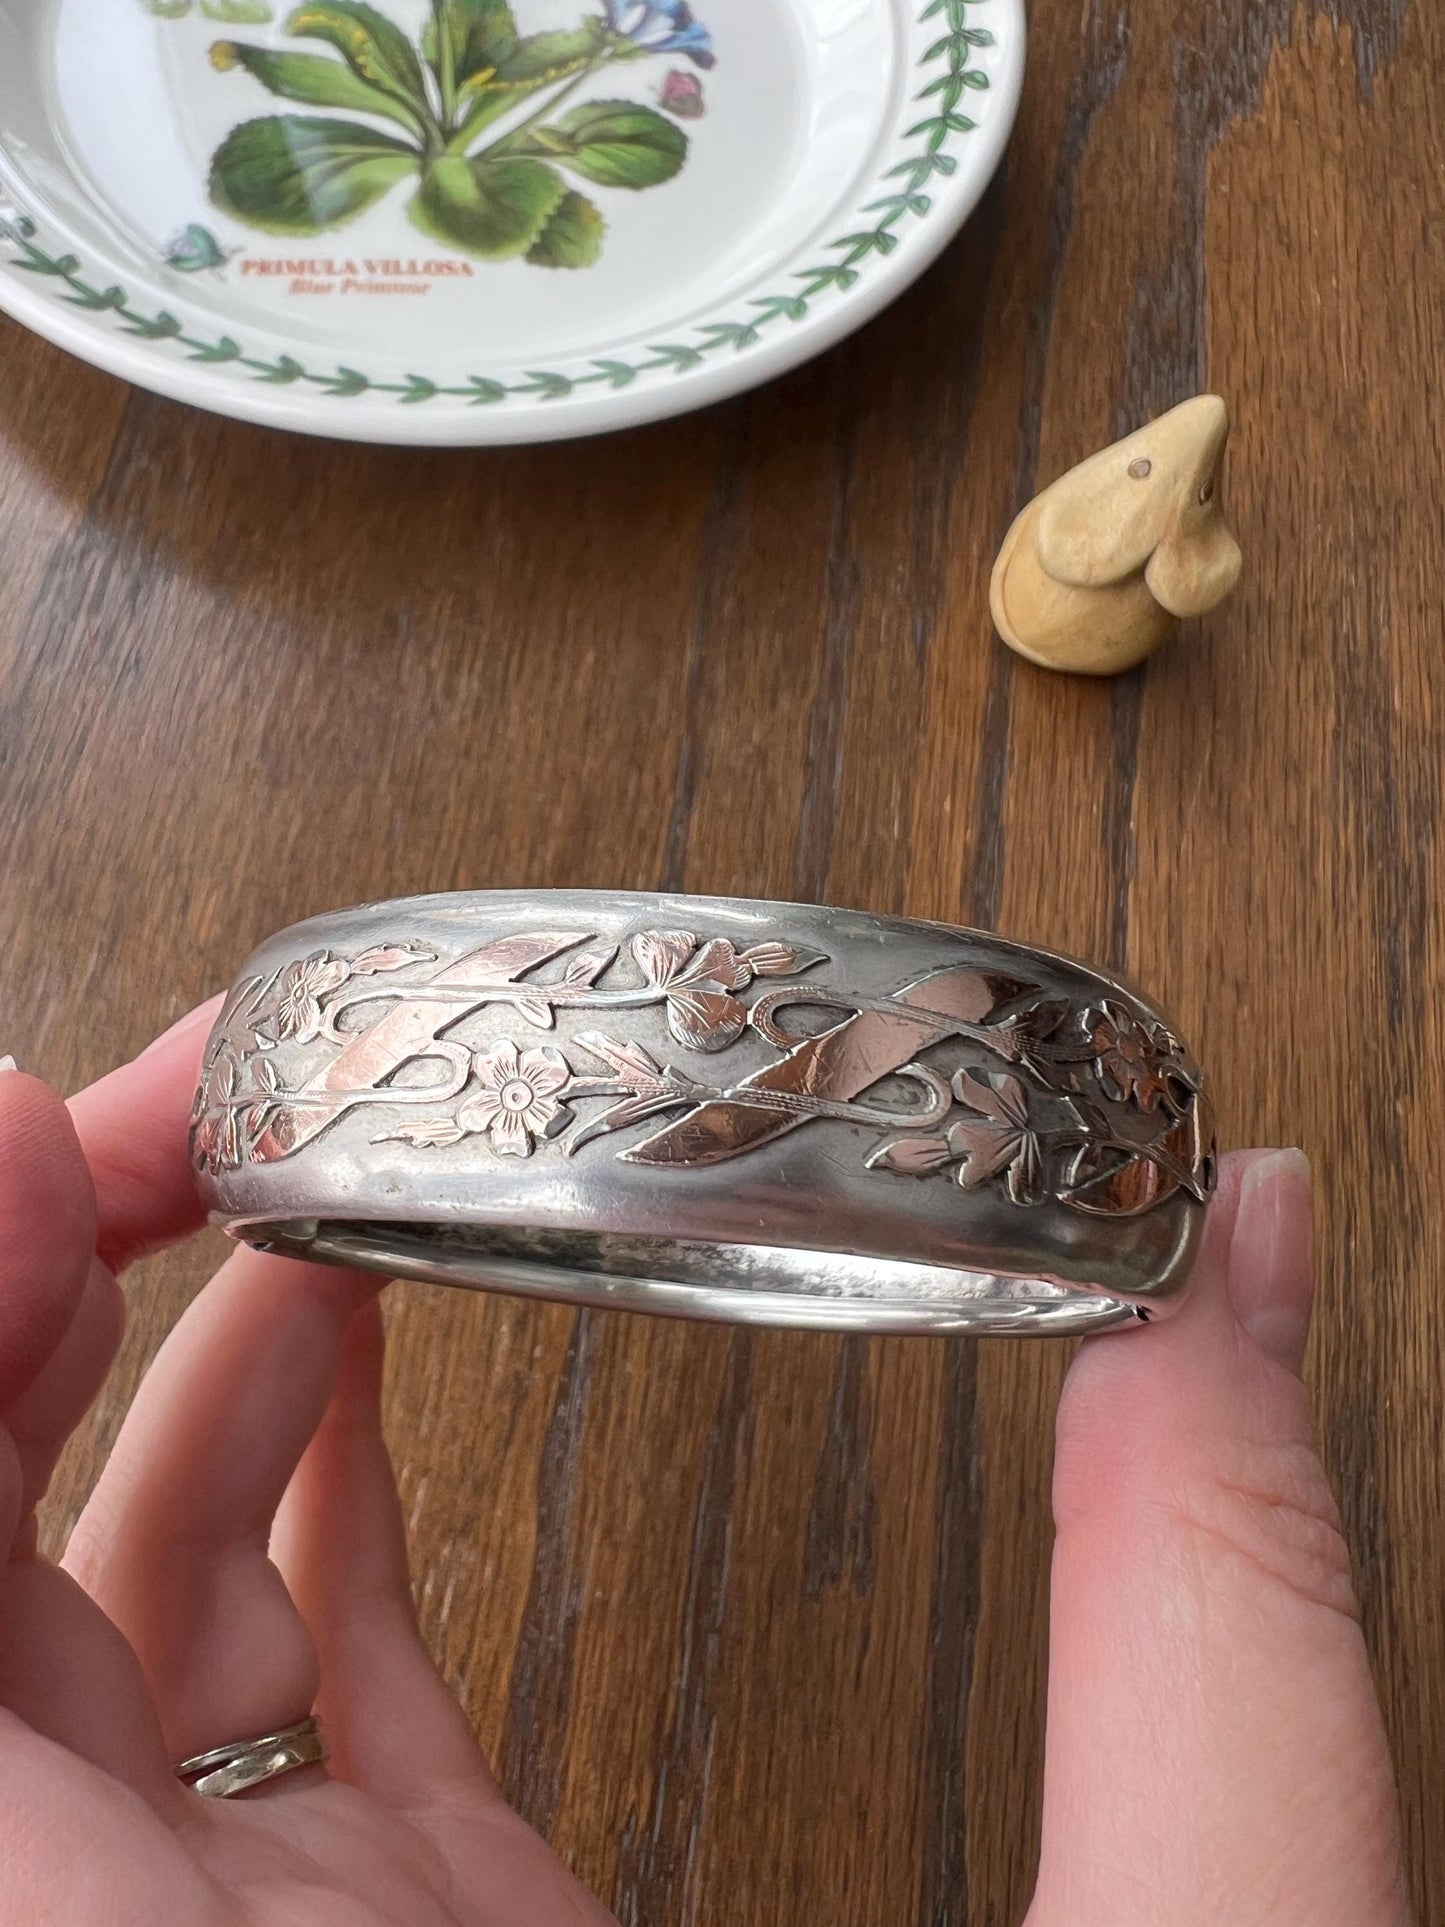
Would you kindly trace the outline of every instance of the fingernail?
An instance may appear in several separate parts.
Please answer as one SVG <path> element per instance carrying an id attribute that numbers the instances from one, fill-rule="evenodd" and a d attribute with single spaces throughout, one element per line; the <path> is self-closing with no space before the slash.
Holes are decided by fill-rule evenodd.
<path id="1" fill-rule="evenodd" d="M 214 1021 L 216 1013 L 216 1000 L 214 996 L 205 1003 L 190 1011 L 151 1042 L 139 1055 L 144 1057 L 203 1025 L 208 1028 Z"/>
<path id="2" fill-rule="evenodd" d="M 0 1073 L 15 1072 L 19 1069 L 17 1063 L 12 1055 L 0 1056 Z"/>
<path id="3" fill-rule="evenodd" d="M 1230 1249 L 1229 1286 L 1234 1312 L 1241 1326 L 1261 1349 L 1296 1374 L 1303 1368 L 1313 1296 L 1312 1170 L 1306 1155 L 1296 1148 L 1261 1152 L 1251 1159 L 1242 1177 L 1238 1210 Z"/>

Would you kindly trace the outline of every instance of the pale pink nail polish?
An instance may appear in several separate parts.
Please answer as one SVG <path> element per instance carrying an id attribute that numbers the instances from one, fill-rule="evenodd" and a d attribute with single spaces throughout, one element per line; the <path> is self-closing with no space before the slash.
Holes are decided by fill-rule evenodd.
<path id="1" fill-rule="evenodd" d="M 1312 1176 L 1308 1158 L 1298 1148 L 1262 1152 L 1251 1159 L 1242 1177 L 1238 1211 L 1231 1244 L 1229 1271 L 1229 1293 L 1238 1322 L 1261 1349 L 1293 1372 L 1300 1371 L 1305 1356 L 1313 1297 Z"/>
<path id="2" fill-rule="evenodd" d="M 19 1068 L 14 1056 L 7 1055 L 0 1058 L 0 1074 L 8 1072 L 16 1072 Z"/>

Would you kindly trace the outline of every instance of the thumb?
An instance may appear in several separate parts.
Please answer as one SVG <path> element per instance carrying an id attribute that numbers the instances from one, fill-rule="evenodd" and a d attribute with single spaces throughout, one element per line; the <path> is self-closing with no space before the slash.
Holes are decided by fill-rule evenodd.
<path id="1" fill-rule="evenodd" d="M 1411 1917 L 1401 1865 L 1395 1788 L 1335 1504 L 1316 1449 L 1300 1376 L 1312 1291 L 1310 1170 L 1301 1152 L 1241 1154 L 1226 1160 L 1190 1298 L 1173 1319 L 1085 1344 L 1071 1369 L 1059 1411 L 1054 1490 L 1055 1526 L 1042 1861 L 1029 1927 L 1344 1927 L 1404 1927 Z"/>

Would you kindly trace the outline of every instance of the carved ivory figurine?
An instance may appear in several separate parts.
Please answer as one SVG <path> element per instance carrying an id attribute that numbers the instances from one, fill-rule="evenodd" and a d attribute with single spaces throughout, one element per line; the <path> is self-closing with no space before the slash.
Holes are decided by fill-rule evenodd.
<path id="1" fill-rule="evenodd" d="M 1228 408 L 1218 396 L 1206 395 L 1191 399 L 1065 474 L 1031 502 L 1012 525 L 993 570 L 990 604 L 998 631 L 1012 649 L 1045 667 L 1094 675 L 1119 673 L 1143 661 L 1171 634 L 1178 618 L 1203 615 L 1234 589 L 1242 567 L 1242 554 L 1223 517 L 1216 481 L 1229 431 Z"/>

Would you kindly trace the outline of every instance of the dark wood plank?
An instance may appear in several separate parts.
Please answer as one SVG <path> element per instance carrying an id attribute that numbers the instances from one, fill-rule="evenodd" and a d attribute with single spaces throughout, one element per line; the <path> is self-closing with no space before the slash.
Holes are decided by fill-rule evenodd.
<path id="1" fill-rule="evenodd" d="M 296 916 L 364 896 L 489 883 L 609 883 L 816 897 L 984 923 L 1124 964 L 1163 996 L 1205 1048 L 1230 1141 L 1302 1141 L 1323 1176 L 1322 1314 L 1312 1365 L 1323 1439 L 1342 1493 L 1406 1805 L 1411 1866 L 1425 1918 L 1445 1910 L 1442 1397 L 1442 919 L 1439 366 L 1445 344 L 1438 98 L 1445 23 L 1407 0 L 1169 0 L 1148 10 L 1096 0 L 1037 12 L 1025 111 L 1004 177 L 939 267 L 864 334 L 773 388 L 692 419 L 574 447 L 448 455 L 329 448 L 221 422 L 121 388 L 0 323 L 0 991 L 5 1047 L 62 1084 L 96 1073 L 223 980 L 254 939 Z M 1050 1427 L 1062 1349 L 740 1335 L 404 1288 L 393 1293 L 388 1404 L 427 1632 L 520 1805 L 635 1927 L 745 1927 L 770 1919 L 1004 1926 L 1026 1905 L 1037 1841 Z M 987 569 L 1012 512 L 1048 477 L 1124 428 L 1206 382 L 1232 398 L 1239 424 L 1230 492 L 1250 563 L 1241 596 L 1140 673 L 1109 686 L 1063 682 L 1016 663 L 990 638 Z M 75 1513 L 141 1369 L 217 1252 L 207 1239 L 135 1273 L 125 1356 L 56 1484 L 51 1539 Z"/>

